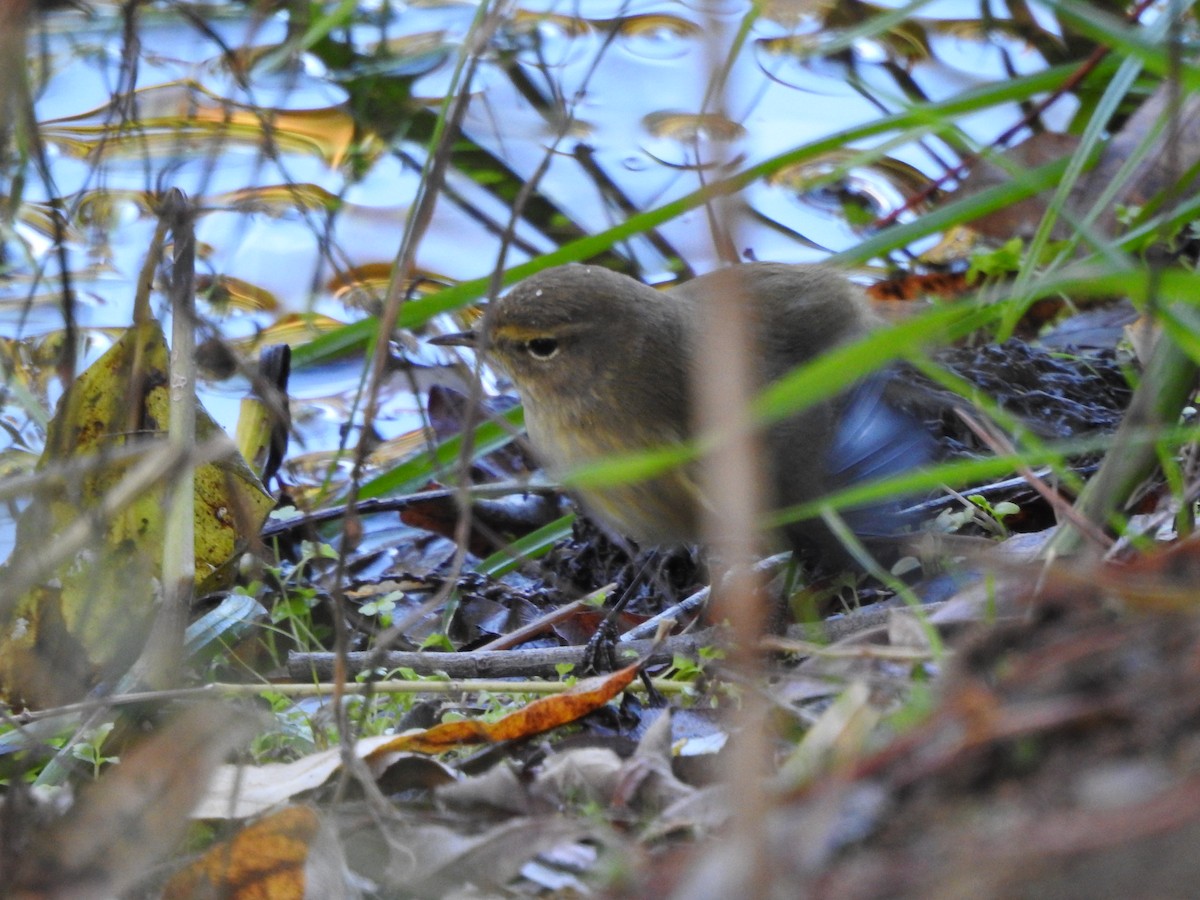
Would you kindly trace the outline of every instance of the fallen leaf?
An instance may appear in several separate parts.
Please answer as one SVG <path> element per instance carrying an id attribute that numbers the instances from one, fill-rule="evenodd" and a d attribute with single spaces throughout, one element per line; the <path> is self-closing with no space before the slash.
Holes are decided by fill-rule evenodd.
<path id="1" fill-rule="evenodd" d="M 375 736 L 358 740 L 353 747 L 357 757 L 364 760 L 378 778 L 406 754 L 440 752 L 460 745 L 493 742 L 527 737 L 572 722 L 605 704 L 627 687 L 638 673 L 636 664 L 609 675 L 582 682 L 571 692 L 539 699 L 493 723 L 472 720 L 446 723 L 400 736 Z M 342 766 L 342 750 L 335 748 L 291 762 L 254 766 L 225 765 L 216 769 L 204 797 L 195 805 L 193 817 L 206 819 L 245 818 L 256 815 L 324 784 Z M 455 777 L 446 769 L 447 781 Z"/>
<path id="2" fill-rule="evenodd" d="M 74 701 L 99 681 L 121 675 L 139 654 L 161 599 L 165 485 L 149 482 L 121 512 L 96 523 L 91 541 L 14 601 L 0 636 L 0 684 L 9 701 L 38 707 Z M 12 560 L 22 563 L 35 559 L 100 503 L 133 469 L 140 457 L 119 452 L 136 446 L 152 453 L 164 446 L 169 410 L 168 349 L 158 322 L 150 321 L 130 327 L 111 349 L 79 376 L 65 395 L 49 427 L 40 469 L 52 474 L 56 465 L 90 458 L 101 463 L 80 479 L 52 478 L 20 517 Z M 274 502 L 240 456 L 234 451 L 227 457 L 195 468 L 195 570 L 198 590 L 205 591 L 221 586 L 249 535 L 257 534 Z M 196 441 L 202 445 L 221 433 L 218 425 L 196 404 Z"/>
<path id="3" fill-rule="evenodd" d="M 189 708 L 158 733 L 140 742 L 124 754 L 120 764 L 107 770 L 100 780 L 82 790 L 77 802 L 49 826 L 30 830 L 14 872 L 0 872 L 6 896 L 29 894 L 46 897 L 119 896 L 143 878 L 151 866 L 175 848 L 191 822 L 189 815 L 221 759 L 231 750 L 240 747 L 260 726 L 256 716 L 228 704 L 206 703 Z"/>
<path id="4" fill-rule="evenodd" d="M 577 720 L 605 704 L 623 691 L 637 675 L 639 664 L 633 664 L 607 676 L 580 682 L 571 692 L 540 698 L 494 722 L 485 722 L 475 719 L 444 723 L 423 731 L 396 737 L 366 756 L 368 761 L 388 752 L 439 752 L 465 744 L 488 743 L 525 738 Z"/>
<path id="5" fill-rule="evenodd" d="M 162 893 L 163 900 L 186 900 L 198 897 L 220 897 L 226 900 L 283 900 L 329 895 L 313 893 L 309 882 L 310 852 L 320 833 L 320 821 L 314 809 L 292 805 L 243 828 L 227 840 L 213 844 L 206 853 L 170 878 Z M 323 841 L 323 847 L 340 855 L 335 840 Z"/>
<path id="6" fill-rule="evenodd" d="M 340 769 L 342 758 L 340 748 L 335 748 L 288 763 L 277 763 L 258 766 L 225 765 L 217 769 L 209 783 L 208 789 L 193 811 L 193 817 L 202 819 L 247 818 L 261 813 L 291 799 L 302 792 L 314 789 L 325 783 L 332 774 Z M 392 740 L 391 735 L 362 738 L 355 746 L 360 758 Z"/>

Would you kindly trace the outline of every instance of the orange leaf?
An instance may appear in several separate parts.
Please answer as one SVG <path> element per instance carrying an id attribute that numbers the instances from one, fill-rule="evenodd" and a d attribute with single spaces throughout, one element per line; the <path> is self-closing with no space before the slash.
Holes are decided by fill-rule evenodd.
<path id="1" fill-rule="evenodd" d="M 492 723 L 470 720 L 440 724 L 424 731 L 398 737 L 372 751 L 365 759 L 370 762 L 382 755 L 394 752 L 439 752 L 464 744 L 495 742 L 528 737 L 577 720 L 602 706 L 626 688 L 637 675 L 639 664 L 635 663 L 610 675 L 581 682 L 572 690 L 562 694 L 540 698 Z"/>
<path id="2" fill-rule="evenodd" d="M 230 900 L 280 900 L 305 896 L 306 876 L 310 847 L 319 830 L 319 821 L 314 811 L 304 806 L 291 806 L 244 828 L 228 840 L 216 843 L 201 857 L 173 876 L 166 885 L 162 896 L 167 900 L 181 900 L 194 897 L 221 897 Z"/>

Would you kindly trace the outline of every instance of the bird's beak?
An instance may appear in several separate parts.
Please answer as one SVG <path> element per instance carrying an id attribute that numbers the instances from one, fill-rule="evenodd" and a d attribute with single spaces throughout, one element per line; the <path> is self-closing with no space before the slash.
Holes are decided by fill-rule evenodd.
<path id="1" fill-rule="evenodd" d="M 427 343 L 438 346 L 458 346 L 476 349 L 480 344 L 478 332 L 472 331 L 466 331 L 464 332 L 452 333 L 437 336 L 427 339 Z"/>

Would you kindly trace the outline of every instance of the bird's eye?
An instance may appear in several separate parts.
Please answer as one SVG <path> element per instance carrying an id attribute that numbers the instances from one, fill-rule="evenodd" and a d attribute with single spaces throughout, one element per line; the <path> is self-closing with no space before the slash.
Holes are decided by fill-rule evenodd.
<path id="1" fill-rule="evenodd" d="M 540 360 L 547 360 L 555 356 L 559 349 L 559 344 L 556 339 L 547 337 L 531 338 L 527 343 L 527 348 L 531 356 Z"/>

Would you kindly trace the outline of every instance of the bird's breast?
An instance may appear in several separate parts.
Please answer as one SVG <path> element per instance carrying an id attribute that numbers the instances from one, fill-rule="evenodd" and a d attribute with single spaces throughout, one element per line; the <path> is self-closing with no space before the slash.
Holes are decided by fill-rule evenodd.
<path id="1" fill-rule="evenodd" d="M 587 511 L 615 533 L 629 537 L 646 546 L 693 542 L 697 537 L 697 508 L 700 496 L 689 466 L 680 466 L 650 478 L 638 478 L 632 473 L 627 483 L 570 487 Z M 600 417 L 558 407 L 526 404 L 525 424 L 535 451 L 552 477 L 568 478 L 580 469 L 600 461 L 676 444 L 684 437 L 669 423 L 656 423 L 661 427 L 651 428 L 643 421 L 631 421 L 620 415 Z"/>

